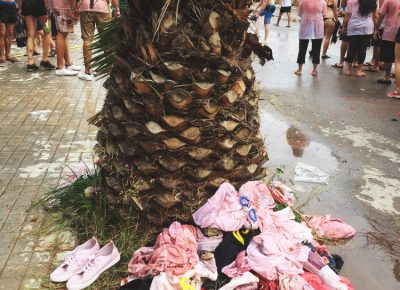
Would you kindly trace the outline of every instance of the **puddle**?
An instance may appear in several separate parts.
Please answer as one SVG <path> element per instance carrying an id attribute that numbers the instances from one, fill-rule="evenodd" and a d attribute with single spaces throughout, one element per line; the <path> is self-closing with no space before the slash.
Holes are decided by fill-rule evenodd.
<path id="1" fill-rule="evenodd" d="M 266 165 L 271 169 L 280 168 L 285 172 L 285 176 L 292 180 L 294 176 L 294 169 L 299 162 L 314 166 L 327 173 L 332 175 L 338 166 L 338 162 L 328 147 L 312 140 L 307 134 L 301 130 L 299 126 L 289 124 L 279 119 L 279 118 L 263 109 L 260 109 L 260 118 L 261 124 L 260 129 L 263 136 L 269 157 L 270 158 Z"/>

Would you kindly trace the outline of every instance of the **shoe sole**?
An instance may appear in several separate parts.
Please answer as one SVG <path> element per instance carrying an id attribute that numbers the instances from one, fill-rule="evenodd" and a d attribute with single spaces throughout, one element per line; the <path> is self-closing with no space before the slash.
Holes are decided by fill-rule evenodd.
<path id="1" fill-rule="evenodd" d="M 85 288 L 89 286 L 97 280 L 99 276 L 109 268 L 113 266 L 120 261 L 120 255 L 117 257 L 104 267 L 98 274 L 93 277 L 88 281 L 87 282 L 75 287 L 73 285 L 72 287 L 68 285 L 68 281 L 67 284 L 67 286 L 66 284 L 68 290 L 80 290 Z"/>

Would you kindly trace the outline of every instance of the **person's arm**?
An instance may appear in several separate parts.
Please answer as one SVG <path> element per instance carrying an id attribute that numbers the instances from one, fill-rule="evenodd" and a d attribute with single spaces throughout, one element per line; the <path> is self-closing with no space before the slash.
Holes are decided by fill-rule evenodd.
<path id="1" fill-rule="evenodd" d="M 119 1 L 117 0 L 112 0 L 112 5 L 114 9 L 115 13 L 115 17 L 116 16 L 118 17 L 120 14 Z"/>
<path id="2" fill-rule="evenodd" d="M 22 9 L 22 0 L 16 0 L 18 7 L 18 14 L 21 15 Z"/>
<path id="3" fill-rule="evenodd" d="M 336 0 L 334 0 L 333 5 L 334 18 L 337 23 L 338 20 L 338 1 Z"/>
<path id="4" fill-rule="evenodd" d="M 352 13 L 346 11 L 345 16 L 343 22 L 343 32 L 346 33 L 347 33 L 347 26 L 352 14 Z"/>

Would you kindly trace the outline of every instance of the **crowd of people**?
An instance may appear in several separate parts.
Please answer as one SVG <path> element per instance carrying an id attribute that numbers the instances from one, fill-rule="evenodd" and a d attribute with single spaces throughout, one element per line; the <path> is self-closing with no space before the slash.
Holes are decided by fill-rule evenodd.
<path id="1" fill-rule="evenodd" d="M 353 75 L 353 69 L 356 68 L 354 75 L 358 77 L 366 77 L 365 71 L 378 72 L 382 69 L 385 73 L 383 78 L 378 79 L 378 83 L 390 85 L 392 76 L 396 78 L 396 89 L 388 94 L 389 97 L 400 98 L 400 0 L 342 0 L 340 4 L 337 0 L 301 0 L 298 5 L 297 12 L 300 18 L 299 47 L 297 59 L 298 67 L 294 74 L 301 76 L 307 53 L 308 44 L 311 40 L 311 48 L 309 52 L 313 66 L 311 74 L 315 76 L 319 75 L 317 69 L 321 59 L 331 58 L 327 53 L 331 42 L 335 42 L 338 34 L 341 41 L 340 52 L 340 60 L 333 67 L 343 69 L 344 74 L 348 76 Z M 260 16 L 264 16 L 265 35 L 263 43 L 267 43 L 271 19 L 275 6 L 274 0 L 261 0 L 255 9 L 253 21 L 257 21 Z M 283 0 L 276 25 L 279 25 L 283 13 L 287 13 L 288 23 L 287 27 L 290 27 L 291 19 L 291 0 Z M 366 52 L 369 45 L 374 47 L 373 59 L 365 64 Z M 395 74 L 390 73 L 395 62 Z M 344 17 L 343 21 L 338 20 L 340 15 Z"/>
<path id="2" fill-rule="evenodd" d="M 79 75 L 80 79 L 90 81 L 94 79 L 94 75 L 91 69 L 90 64 L 92 54 L 90 46 L 94 35 L 95 29 L 101 31 L 106 23 L 111 19 L 110 4 L 108 0 L 0 0 L 0 66 L 8 62 L 16 63 L 21 60 L 11 54 L 11 43 L 14 36 L 14 26 L 20 19 L 23 23 L 26 34 L 26 40 L 27 72 L 37 72 L 40 68 L 48 70 L 55 70 L 56 75 L 61 76 L 74 76 Z M 74 25 L 80 20 L 81 35 L 83 42 L 83 46 L 84 72 L 80 73 L 81 67 L 73 63 L 70 54 L 68 42 L 68 34 L 74 32 Z M 42 56 L 39 66 L 34 62 L 33 56 L 37 54 L 35 50 L 35 40 L 38 35 L 41 36 Z M 118 0 L 112 0 L 113 15 L 117 17 L 120 14 Z M 50 62 L 49 56 L 58 56 L 55 65 Z"/>

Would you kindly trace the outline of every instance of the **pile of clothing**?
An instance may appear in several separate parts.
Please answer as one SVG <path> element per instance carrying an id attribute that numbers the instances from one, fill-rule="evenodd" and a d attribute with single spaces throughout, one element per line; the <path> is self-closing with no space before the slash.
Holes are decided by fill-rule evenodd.
<path id="1" fill-rule="evenodd" d="M 155 246 L 137 249 L 127 267 L 131 275 L 120 289 L 125 290 L 134 289 L 167 290 L 180 289 L 189 290 L 212 289 L 230 290 L 237 289 L 244 290 L 267 289 L 304 290 L 353 289 L 349 280 L 338 275 L 344 261 L 337 255 L 331 255 L 324 245 L 320 245 L 313 236 L 331 239 L 344 239 L 352 237 L 355 233 L 355 229 L 340 220 L 332 218 L 328 215 L 320 217 L 304 216 L 292 210 L 294 199 L 291 189 L 282 183 L 274 181 L 268 184 L 261 181 L 248 181 L 237 191 L 230 183 L 223 183 L 211 198 L 193 214 L 194 225 L 183 225 L 174 221 L 169 228 L 164 228 L 157 238 Z"/>

